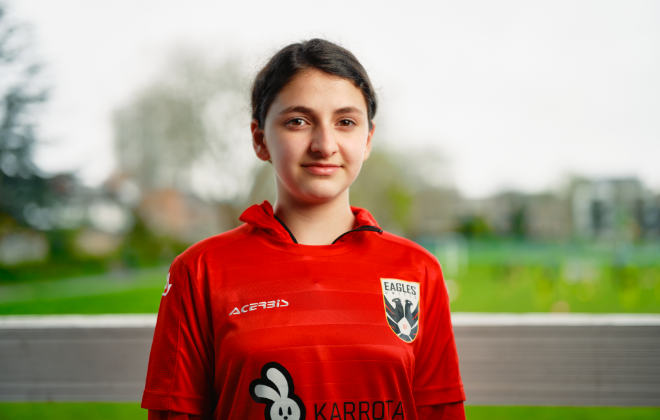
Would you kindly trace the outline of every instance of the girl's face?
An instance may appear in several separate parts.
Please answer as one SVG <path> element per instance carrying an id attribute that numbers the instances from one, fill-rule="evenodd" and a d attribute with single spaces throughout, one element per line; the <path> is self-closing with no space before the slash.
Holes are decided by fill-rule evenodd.
<path id="1" fill-rule="evenodd" d="M 374 128 L 370 130 L 366 102 L 362 92 L 350 81 L 315 70 L 309 70 L 297 76 L 283 88 L 267 112 L 263 130 L 259 129 L 256 120 L 251 125 L 255 151 L 260 159 L 272 161 L 277 177 L 278 200 L 294 200 L 302 204 L 316 204 L 325 203 L 348 194 L 348 188 L 358 176 L 362 164 L 369 156 Z"/>

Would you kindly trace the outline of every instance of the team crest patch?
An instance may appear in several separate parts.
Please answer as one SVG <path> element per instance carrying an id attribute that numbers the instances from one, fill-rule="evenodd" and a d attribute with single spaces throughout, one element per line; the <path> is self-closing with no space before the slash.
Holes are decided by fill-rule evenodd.
<path id="1" fill-rule="evenodd" d="M 387 322 L 392 331 L 405 342 L 413 342 L 419 331 L 419 307 L 420 287 L 420 283 L 396 279 L 391 279 L 381 278 L 385 309 Z"/>

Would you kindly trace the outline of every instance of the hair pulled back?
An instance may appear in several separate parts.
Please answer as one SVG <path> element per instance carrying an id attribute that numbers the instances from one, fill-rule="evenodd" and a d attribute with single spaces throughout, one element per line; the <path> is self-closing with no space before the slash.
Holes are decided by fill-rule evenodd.
<path id="1" fill-rule="evenodd" d="M 377 107 L 377 99 L 376 94 L 366 71 L 354 55 L 346 49 L 326 40 L 320 39 L 312 39 L 307 41 L 291 44 L 283 48 L 275 54 L 257 75 L 253 83 L 251 95 L 252 117 L 257 120 L 259 128 L 263 129 L 267 112 L 281 90 L 297 75 L 307 70 L 314 69 L 352 81 L 356 87 L 360 89 L 366 101 L 368 114 L 369 128 L 372 129 L 373 121 Z"/>

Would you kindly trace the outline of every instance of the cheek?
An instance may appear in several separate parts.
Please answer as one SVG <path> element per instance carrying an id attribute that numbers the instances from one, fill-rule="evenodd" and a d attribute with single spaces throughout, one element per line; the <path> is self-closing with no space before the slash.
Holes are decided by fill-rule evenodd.
<path id="1" fill-rule="evenodd" d="M 300 151 L 296 148 L 294 144 L 288 143 L 281 143 L 271 152 L 272 162 L 276 170 L 285 170 L 288 168 L 290 169 L 292 165 L 296 165 L 300 161 L 301 157 Z"/>
<path id="2" fill-rule="evenodd" d="M 360 173 L 363 162 L 364 152 L 364 148 L 358 148 L 354 150 L 353 149 L 349 159 L 347 159 L 348 164 L 347 167 L 348 171 L 346 173 L 349 182 L 351 183 L 355 181 Z"/>
<path id="3" fill-rule="evenodd" d="M 352 164 L 356 165 L 362 163 L 364 159 L 366 150 L 366 136 L 362 137 L 349 139 L 350 140 L 345 143 L 346 145 L 344 152 L 345 159 L 349 160 Z"/>
<path id="4" fill-rule="evenodd" d="M 297 143 L 295 138 L 290 138 L 293 136 L 283 136 L 277 131 L 274 130 L 266 134 L 266 144 L 274 164 L 281 161 L 289 161 L 297 158 L 299 152 L 297 149 Z"/>

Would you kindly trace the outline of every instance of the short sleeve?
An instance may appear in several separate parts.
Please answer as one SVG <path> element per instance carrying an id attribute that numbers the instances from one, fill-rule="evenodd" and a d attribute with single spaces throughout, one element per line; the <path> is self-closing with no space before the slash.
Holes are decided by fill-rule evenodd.
<path id="1" fill-rule="evenodd" d="M 209 415 L 213 410 L 213 405 L 216 398 L 213 391 L 213 344 L 211 323 L 204 299 L 193 276 L 181 260 L 177 257 L 170 268 L 160 304 L 155 332 L 150 355 L 145 389 L 141 406 L 151 410 L 172 411 L 194 415 Z"/>
<path id="2" fill-rule="evenodd" d="M 417 407 L 417 416 L 418 420 L 465 420 L 465 412 L 463 402 L 460 402 L 436 405 L 423 406 Z"/>
<path id="3" fill-rule="evenodd" d="M 434 264 L 428 267 L 426 281 L 421 287 L 422 300 L 420 304 L 421 310 L 421 328 L 420 341 L 415 353 L 415 371 L 413 381 L 413 394 L 416 406 L 423 406 L 443 404 L 464 401 L 465 396 L 459 370 L 459 362 L 452 328 L 448 295 L 440 267 L 436 260 Z"/>

